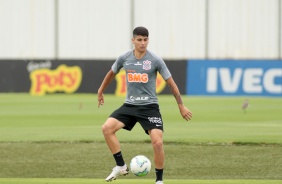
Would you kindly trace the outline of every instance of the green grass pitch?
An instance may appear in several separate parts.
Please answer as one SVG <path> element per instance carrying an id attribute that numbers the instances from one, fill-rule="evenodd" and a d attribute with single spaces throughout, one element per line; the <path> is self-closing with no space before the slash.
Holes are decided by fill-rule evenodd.
<path id="1" fill-rule="evenodd" d="M 282 182 L 282 98 L 240 97 L 183 97 L 184 103 L 193 113 L 193 120 L 188 122 L 184 121 L 179 112 L 175 101 L 172 95 L 160 95 L 159 100 L 165 126 L 164 140 L 166 155 L 165 184 L 183 183 L 192 184 L 219 184 L 223 183 L 258 184 L 262 183 L 277 184 Z M 0 184 L 27 183 L 31 184 L 56 183 L 105 183 L 103 179 L 110 171 L 114 164 L 113 159 L 103 139 L 101 127 L 109 114 L 123 103 L 123 98 L 105 94 L 105 105 L 97 109 L 97 94 L 81 94 L 67 95 L 63 94 L 49 95 L 42 97 L 34 97 L 27 94 L 5 94 L 1 93 L 0 101 Z M 152 160 L 152 150 L 149 139 L 138 124 L 132 132 L 122 130 L 118 133 L 127 164 L 135 154 L 144 154 Z M 120 184 L 138 183 L 143 184 L 154 183 L 154 172 L 150 172 L 148 176 L 141 178 L 130 175 L 125 178 L 119 178 L 113 183 Z M 250 107 L 244 112 L 241 107 L 246 98 L 250 100 Z"/>

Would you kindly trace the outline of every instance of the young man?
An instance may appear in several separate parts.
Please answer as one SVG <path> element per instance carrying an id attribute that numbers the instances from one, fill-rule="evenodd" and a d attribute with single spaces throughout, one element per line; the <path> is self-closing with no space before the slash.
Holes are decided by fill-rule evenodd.
<path id="1" fill-rule="evenodd" d="M 104 104 L 104 98 L 103 93 L 107 86 L 114 80 L 115 76 L 121 68 L 124 68 L 126 72 L 126 76 L 127 92 L 125 102 L 120 108 L 114 111 L 102 126 L 102 131 L 106 142 L 116 162 L 116 167 L 114 167 L 112 172 L 105 180 L 109 182 L 116 179 L 119 175 L 127 175 L 129 170 L 123 159 L 118 138 L 115 133 L 122 128 L 130 131 L 135 126 L 136 122 L 140 123 L 144 130 L 150 137 L 154 153 L 154 159 L 156 175 L 156 184 L 163 184 L 164 157 L 165 157 L 163 146 L 163 121 L 159 109 L 158 100 L 156 94 L 156 82 L 157 72 L 159 72 L 166 82 L 175 98 L 182 116 L 187 121 L 192 118 L 192 114 L 184 105 L 179 90 L 172 77 L 170 72 L 165 64 L 163 60 L 147 49 L 147 46 L 149 42 L 149 31 L 144 27 L 136 27 L 133 31 L 132 43 L 135 45 L 134 49 L 118 57 L 112 66 L 110 71 L 106 75 L 98 91 L 98 107 Z"/>

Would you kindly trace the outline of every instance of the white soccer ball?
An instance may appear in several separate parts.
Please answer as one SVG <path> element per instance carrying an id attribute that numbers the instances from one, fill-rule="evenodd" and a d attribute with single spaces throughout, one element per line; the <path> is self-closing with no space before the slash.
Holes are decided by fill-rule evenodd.
<path id="1" fill-rule="evenodd" d="M 151 163 L 150 161 L 146 156 L 142 155 L 138 155 L 138 156 L 133 157 L 130 163 L 130 169 L 133 174 L 139 177 L 144 176 L 145 176 L 150 172 L 151 168 Z"/>

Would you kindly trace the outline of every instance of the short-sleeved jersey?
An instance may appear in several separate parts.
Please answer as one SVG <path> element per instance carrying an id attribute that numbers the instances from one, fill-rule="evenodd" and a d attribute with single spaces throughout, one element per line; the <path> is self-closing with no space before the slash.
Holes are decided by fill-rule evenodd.
<path id="1" fill-rule="evenodd" d="M 120 56 L 119 56 L 112 66 L 112 71 L 117 74 L 122 67 L 126 72 L 126 76 L 127 92 L 126 96 L 125 103 L 136 105 L 144 105 L 158 103 L 158 99 L 156 93 L 156 83 L 157 73 L 158 71 L 165 81 L 172 76 L 166 65 L 164 61 L 153 53 L 147 49 L 145 56 L 141 59 L 137 59 L 134 55 L 133 49 L 132 50 Z"/>

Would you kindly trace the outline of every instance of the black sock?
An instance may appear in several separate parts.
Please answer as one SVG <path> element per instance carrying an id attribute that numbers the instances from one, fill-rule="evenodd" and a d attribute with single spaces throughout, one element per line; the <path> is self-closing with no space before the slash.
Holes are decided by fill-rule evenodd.
<path id="1" fill-rule="evenodd" d="M 124 166 L 125 164 L 124 159 L 123 161 L 123 157 L 121 151 L 117 153 L 116 153 L 113 155 L 116 162 L 116 165 L 119 166 Z"/>
<path id="2" fill-rule="evenodd" d="M 156 181 L 163 181 L 163 169 L 156 169 L 158 168 L 155 169 L 156 175 Z"/>

